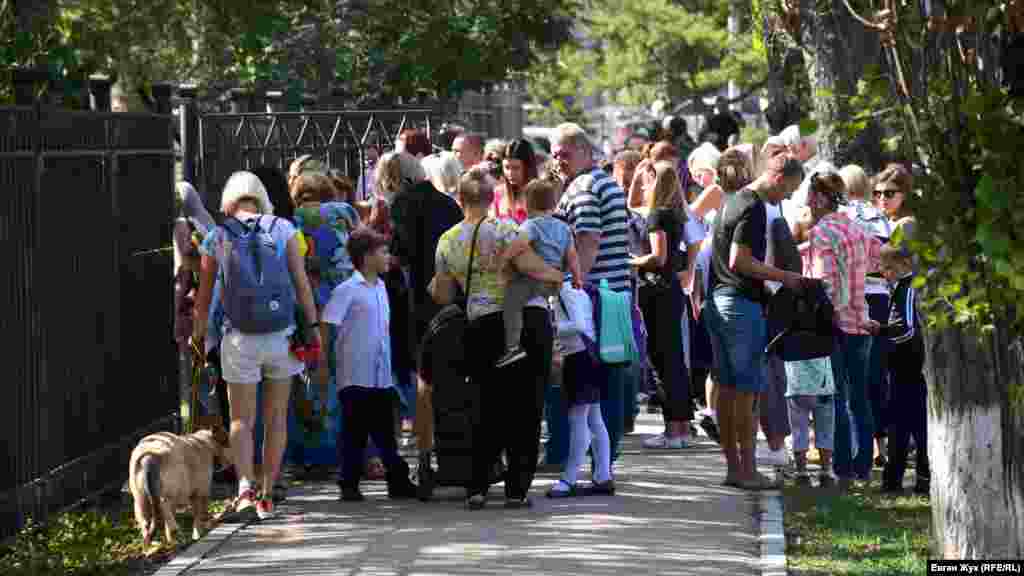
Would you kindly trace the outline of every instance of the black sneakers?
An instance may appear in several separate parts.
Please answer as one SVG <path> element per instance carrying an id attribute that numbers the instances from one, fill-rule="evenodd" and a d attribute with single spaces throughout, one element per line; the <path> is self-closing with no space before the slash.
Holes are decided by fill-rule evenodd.
<path id="1" fill-rule="evenodd" d="M 527 357 L 526 353 L 521 346 L 517 345 L 516 346 L 509 348 L 503 356 L 497 361 L 496 366 L 498 368 L 502 368 L 523 360 Z"/>

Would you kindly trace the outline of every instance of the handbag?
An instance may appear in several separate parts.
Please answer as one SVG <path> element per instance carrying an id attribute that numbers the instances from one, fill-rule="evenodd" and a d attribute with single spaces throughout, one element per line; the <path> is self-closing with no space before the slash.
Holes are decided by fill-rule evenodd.
<path id="1" fill-rule="evenodd" d="M 465 367 L 465 346 L 451 345 L 455 343 L 464 343 L 469 322 L 468 315 L 468 296 L 471 292 L 473 268 L 477 246 L 478 231 L 485 220 L 481 220 L 474 229 L 471 241 L 471 247 L 467 272 L 466 288 L 464 294 L 453 303 L 445 306 L 432 318 L 419 346 L 417 370 L 426 382 L 432 382 L 434 364 L 454 371 L 457 381 L 465 381 L 467 371 Z M 433 351 L 436 342 L 444 353 L 442 358 Z"/>

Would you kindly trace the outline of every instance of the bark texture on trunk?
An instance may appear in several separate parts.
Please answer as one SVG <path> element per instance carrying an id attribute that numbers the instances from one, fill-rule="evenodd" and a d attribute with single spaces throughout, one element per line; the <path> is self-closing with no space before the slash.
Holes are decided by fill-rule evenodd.
<path id="1" fill-rule="evenodd" d="M 868 30 L 849 13 L 842 0 L 802 0 L 799 29 L 806 71 L 814 93 L 812 97 L 814 115 L 820 125 L 826 129 L 819 141 L 819 157 L 840 167 L 848 163 L 856 163 L 870 169 L 880 169 L 882 151 L 881 144 L 882 134 L 878 124 L 873 122 L 852 139 L 845 138 L 835 127 L 862 110 L 852 110 L 848 99 L 857 94 L 857 85 L 867 67 L 880 62 L 881 50 L 877 33 Z"/>
<path id="2" fill-rule="evenodd" d="M 929 452 L 932 474 L 931 490 L 933 539 L 940 557 L 952 559 L 1008 559 L 1024 557 L 1024 429 L 1020 408 L 1014 406 L 1020 397 L 1015 390 L 1024 383 L 1024 356 L 1020 340 L 1009 337 L 1007 330 L 997 330 L 979 339 L 975 334 L 964 330 L 952 329 L 926 335 L 927 355 L 925 373 L 929 386 Z"/>

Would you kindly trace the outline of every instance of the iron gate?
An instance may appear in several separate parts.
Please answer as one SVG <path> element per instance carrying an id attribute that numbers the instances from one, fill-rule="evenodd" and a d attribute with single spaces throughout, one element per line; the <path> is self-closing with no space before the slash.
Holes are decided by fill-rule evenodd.
<path id="1" fill-rule="evenodd" d="M 433 111 L 429 109 L 401 109 L 397 110 L 363 110 L 203 114 L 198 119 L 198 142 L 195 167 L 197 180 L 208 207 L 215 213 L 219 207 L 222 190 L 231 173 L 240 170 L 268 169 L 279 171 L 282 178 L 286 173 L 290 162 L 301 155 L 310 154 L 322 159 L 329 167 L 338 169 L 356 183 L 365 171 L 365 148 L 372 145 L 382 150 L 392 149 L 399 132 L 406 128 L 419 128 L 430 134 Z"/>

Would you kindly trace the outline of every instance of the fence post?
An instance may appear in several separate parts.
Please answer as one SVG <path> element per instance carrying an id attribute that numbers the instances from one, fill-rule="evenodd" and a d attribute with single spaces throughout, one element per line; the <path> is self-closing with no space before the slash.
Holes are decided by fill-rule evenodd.
<path id="1" fill-rule="evenodd" d="M 15 68 L 12 72 L 12 77 L 14 88 L 15 104 L 18 106 L 33 106 L 36 102 L 36 95 L 38 88 L 37 82 L 46 80 L 46 74 L 40 70 L 27 68 Z"/>
<path id="2" fill-rule="evenodd" d="M 284 111 L 285 105 L 282 91 L 268 91 L 265 95 L 266 112 L 271 113 Z"/>
<path id="3" fill-rule="evenodd" d="M 113 82 L 107 76 L 89 76 L 90 105 L 92 110 L 96 112 L 111 112 L 111 91 Z"/>
<path id="4" fill-rule="evenodd" d="M 157 82 L 152 85 L 152 92 L 155 103 L 155 113 L 160 114 L 171 114 L 171 100 L 173 88 L 172 84 L 167 82 Z"/>
<path id="5" fill-rule="evenodd" d="M 178 94 L 179 98 L 180 146 L 182 157 L 182 169 L 183 179 L 195 185 L 195 148 L 197 144 L 197 128 L 194 102 L 197 95 L 197 87 L 190 85 L 179 86 Z"/>
<path id="6" fill-rule="evenodd" d="M 232 88 L 230 91 L 230 113 L 235 114 L 250 112 L 249 107 L 250 100 L 248 91 L 244 88 Z"/>

